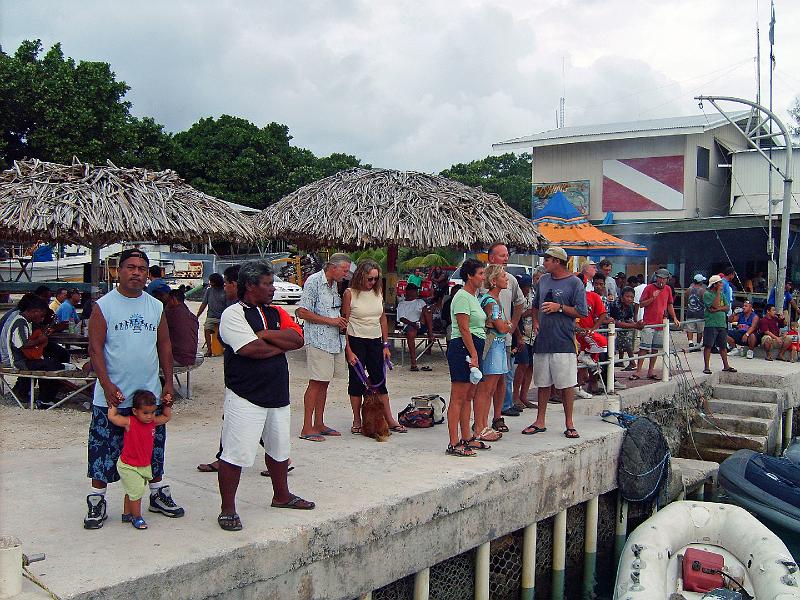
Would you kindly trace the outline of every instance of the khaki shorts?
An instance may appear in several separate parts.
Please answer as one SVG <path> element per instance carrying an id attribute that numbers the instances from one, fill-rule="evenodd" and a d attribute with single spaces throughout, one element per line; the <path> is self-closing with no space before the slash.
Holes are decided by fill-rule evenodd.
<path id="1" fill-rule="evenodd" d="M 306 345 L 307 360 L 307 364 L 309 371 L 309 379 L 315 381 L 328 382 L 336 378 L 344 378 L 347 374 L 347 367 L 344 351 L 334 354 L 320 349 L 313 346 Z"/>
<path id="2" fill-rule="evenodd" d="M 704 329 L 705 325 L 704 321 L 692 321 L 694 322 L 684 323 L 683 326 L 683 330 L 688 333 L 697 333 L 702 334 Z"/>
<path id="3" fill-rule="evenodd" d="M 142 498 L 149 482 L 153 479 L 152 470 L 151 466 L 139 467 L 128 465 L 122 462 L 121 457 L 117 462 L 117 470 L 121 479 L 124 491 L 131 501 L 135 501 Z"/>
<path id="4" fill-rule="evenodd" d="M 533 387 L 544 388 L 553 386 L 557 389 L 566 389 L 577 385 L 577 356 L 573 353 L 535 353 L 533 359 Z"/>
<path id="5" fill-rule="evenodd" d="M 204 331 L 218 332 L 219 327 L 220 319 L 216 318 L 207 317 L 204 323 Z"/>
<path id="6" fill-rule="evenodd" d="M 649 327 L 641 331 L 640 343 L 639 348 L 646 351 L 659 350 L 663 349 L 663 328 L 656 329 Z"/>
<path id="7" fill-rule="evenodd" d="M 787 341 L 791 343 L 791 338 L 788 336 L 782 336 L 778 339 L 773 338 L 765 333 L 761 339 L 760 344 L 763 348 L 766 344 L 768 340 L 771 345 L 771 347 L 775 348 L 784 345 Z"/>

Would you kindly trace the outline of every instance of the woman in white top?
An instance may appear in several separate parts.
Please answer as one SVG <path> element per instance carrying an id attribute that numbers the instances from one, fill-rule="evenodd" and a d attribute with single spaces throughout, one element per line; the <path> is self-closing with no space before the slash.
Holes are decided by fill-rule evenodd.
<path id="1" fill-rule="evenodd" d="M 356 361 L 360 361 L 368 376 L 368 381 L 379 395 L 384 407 L 384 415 L 390 430 L 397 433 L 406 433 L 406 428 L 400 425 L 392 413 L 386 387 L 386 369 L 385 362 L 391 359 L 388 340 L 388 329 L 381 289 L 381 273 L 379 265 L 374 261 L 367 259 L 358 264 L 349 287 L 342 296 L 342 315 L 348 319 L 345 353 L 349 368 L 349 378 L 348 391 L 353 412 L 353 423 L 350 433 L 361 434 L 361 409 L 362 399 L 369 392 L 355 370 Z"/>

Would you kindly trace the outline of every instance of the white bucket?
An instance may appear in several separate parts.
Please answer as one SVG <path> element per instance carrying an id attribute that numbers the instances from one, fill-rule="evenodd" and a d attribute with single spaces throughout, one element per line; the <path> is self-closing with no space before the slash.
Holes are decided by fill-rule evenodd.
<path id="1" fill-rule="evenodd" d="M 9 598 L 21 593 L 22 585 L 22 548 L 21 541 L 16 537 L 4 535 L 0 537 L 0 598 Z"/>

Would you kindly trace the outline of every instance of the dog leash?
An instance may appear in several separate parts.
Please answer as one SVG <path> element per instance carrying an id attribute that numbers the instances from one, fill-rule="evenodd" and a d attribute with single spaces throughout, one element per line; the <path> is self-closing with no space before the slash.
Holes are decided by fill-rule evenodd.
<path id="1" fill-rule="evenodd" d="M 365 369 L 359 358 L 356 358 L 356 362 L 353 367 L 359 379 L 365 387 L 367 391 L 367 394 L 378 394 L 380 386 L 383 386 L 386 380 L 386 369 L 393 370 L 393 365 L 390 359 L 385 359 L 383 363 L 382 377 L 381 381 L 376 384 L 371 384 Z"/>

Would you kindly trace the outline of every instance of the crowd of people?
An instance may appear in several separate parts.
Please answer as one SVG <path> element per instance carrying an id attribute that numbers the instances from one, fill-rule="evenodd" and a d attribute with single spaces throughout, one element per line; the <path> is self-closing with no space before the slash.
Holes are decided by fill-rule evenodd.
<path id="1" fill-rule="evenodd" d="M 392 413 L 386 381 L 391 364 L 391 324 L 387 316 L 380 265 L 371 260 L 360 261 L 351 277 L 351 257 L 337 252 L 305 282 L 295 319 L 274 303 L 274 271 L 265 261 L 249 261 L 212 276 L 196 315 L 186 306 L 183 289 L 172 290 L 143 251 L 126 249 L 119 257 L 118 286 L 99 298 L 83 298 L 77 290 L 56 289 L 55 300 L 47 287 L 26 295 L 0 322 L 3 364 L 22 370 L 59 370 L 70 354 L 47 337 L 88 319 L 89 367 L 97 378 L 92 400 L 87 474 L 91 481 L 83 527 L 98 530 L 107 518 L 106 491 L 108 484 L 121 480 L 125 491 L 122 520 L 137 529 L 148 528 L 141 511 L 142 497 L 149 495 L 148 510 L 178 519 L 185 510 L 174 501 L 164 471 L 166 428 L 174 398 L 173 369 L 198 363 L 199 317 L 207 310 L 203 327 L 208 351 L 215 335 L 224 347 L 224 404 L 219 446 L 215 460 L 197 466 L 200 471 L 217 473 L 221 500 L 218 524 L 225 531 L 238 531 L 244 527 L 235 507 L 241 469 L 254 465 L 259 443 L 264 447 L 265 475 L 272 481 L 272 507 L 310 511 L 315 503 L 289 492 L 290 448 L 289 370 L 286 353 L 305 347 L 308 381 L 303 399 L 301 440 L 318 443 L 343 435 L 324 420 L 329 384 L 348 371 L 348 392 L 353 416 L 350 434 L 362 434 L 362 405 L 377 398 L 390 433 L 407 433 Z M 544 254 L 543 265 L 516 277 L 507 272 L 509 250 L 502 242 L 489 247 L 487 263 L 467 258 L 458 271 L 464 284 L 447 290 L 447 277 L 439 269 L 430 302 L 417 297 L 423 282 L 410 281 L 397 307 L 396 319 L 411 348 L 411 371 L 420 370 L 413 355 L 417 335 L 432 340 L 435 321 L 447 329 L 447 359 L 452 387 L 447 410 L 448 456 L 473 457 L 510 432 L 505 420 L 536 408 L 536 419 L 520 432 L 531 436 L 547 431 L 546 415 L 549 402 L 563 404 L 565 438 L 580 438 L 572 416 L 575 396 L 585 397 L 608 386 L 598 363 L 609 360 L 605 325 L 616 324 L 619 372 L 657 380 L 654 352 L 662 348 L 665 316 L 680 327 L 669 270 L 657 269 L 649 283 L 613 271 L 611 261 L 586 261 L 578 274 L 571 271 L 566 251 L 551 245 Z M 706 374 L 712 352 L 717 351 L 729 372 L 729 347 L 743 346 L 749 359 L 760 345 L 769 359 L 796 359 L 797 325 L 788 328 L 771 303 L 760 316 L 748 301 L 735 310 L 730 282 L 736 275 L 730 267 L 707 281 L 698 273 L 688 291 L 689 340 L 703 345 Z M 54 402 L 56 390 L 44 379 L 40 384 L 40 402 Z M 787 283 L 785 303 L 792 310 L 791 283 Z M 535 404 L 527 399 L 530 386 L 537 388 Z"/>

